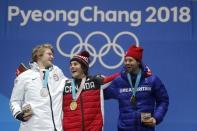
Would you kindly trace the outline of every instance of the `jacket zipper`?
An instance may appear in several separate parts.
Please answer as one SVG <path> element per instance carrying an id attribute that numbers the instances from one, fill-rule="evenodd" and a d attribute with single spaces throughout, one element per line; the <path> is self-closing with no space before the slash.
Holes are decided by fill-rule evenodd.
<path id="1" fill-rule="evenodd" d="M 84 118 L 84 113 L 83 106 L 83 102 L 82 93 L 84 92 L 81 92 L 80 99 L 81 106 L 82 120 L 82 131 L 85 131 Z"/>
<path id="2" fill-rule="evenodd" d="M 48 94 L 49 93 L 50 102 L 50 106 L 52 118 L 53 125 L 54 127 L 54 131 L 57 131 L 56 126 L 54 121 L 54 117 L 52 105 L 52 99 L 48 85 L 47 83 Z"/>

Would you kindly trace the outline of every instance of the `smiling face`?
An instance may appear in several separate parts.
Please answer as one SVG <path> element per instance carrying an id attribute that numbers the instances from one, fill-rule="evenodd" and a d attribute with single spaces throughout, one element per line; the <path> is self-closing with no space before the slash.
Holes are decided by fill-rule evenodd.
<path id="1" fill-rule="evenodd" d="M 136 61 L 133 57 L 127 56 L 127 58 L 126 56 L 124 60 L 124 64 L 126 67 L 128 72 L 133 74 L 137 74 L 140 68 L 140 62 Z"/>
<path id="2" fill-rule="evenodd" d="M 51 66 L 52 66 L 54 57 L 53 54 L 52 50 L 47 48 L 46 47 L 42 55 L 38 57 L 38 63 L 45 68 L 47 68 Z"/>
<path id="3" fill-rule="evenodd" d="M 70 70 L 73 78 L 82 79 L 85 75 L 81 65 L 78 61 L 71 61 L 70 64 Z"/>
<path id="4" fill-rule="evenodd" d="M 38 65 L 40 69 L 48 68 L 48 67 L 52 66 L 54 57 L 53 46 L 52 48 L 51 44 L 41 44 L 43 45 L 39 45 L 34 48 L 32 52 L 32 62 L 37 62 Z"/>
<path id="5" fill-rule="evenodd" d="M 43 54 L 40 58 L 40 60 L 43 64 L 45 67 L 49 67 L 52 66 L 53 63 L 52 63 L 54 59 L 53 52 L 49 49 L 45 49 L 44 53 Z"/>

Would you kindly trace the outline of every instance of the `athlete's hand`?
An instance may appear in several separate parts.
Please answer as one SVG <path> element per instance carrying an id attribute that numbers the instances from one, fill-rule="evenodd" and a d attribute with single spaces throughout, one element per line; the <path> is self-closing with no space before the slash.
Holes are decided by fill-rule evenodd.
<path id="1" fill-rule="evenodd" d="M 26 113 L 22 112 L 20 113 L 16 116 L 16 120 L 17 119 L 20 121 L 25 122 L 29 120 L 32 116 L 32 114 L 30 115 L 26 115 L 24 114 Z"/>
<path id="2" fill-rule="evenodd" d="M 147 126 L 154 127 L 156 124 L 156 119 L 154 117 L 150 117 L 150 118 L 143 122 L 143 124 Z"/>

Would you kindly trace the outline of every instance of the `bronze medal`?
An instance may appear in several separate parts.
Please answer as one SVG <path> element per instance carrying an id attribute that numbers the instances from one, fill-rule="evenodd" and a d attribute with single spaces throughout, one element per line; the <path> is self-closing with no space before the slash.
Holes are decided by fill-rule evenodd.
<path id="1" fill-rule="evenodd" d="M 77 109 L 77 102 L 76 101 L 72 101 L 70 104 L 70 108 L 72 111 Z"/>
<path id="2" fill-rule="evenodd" d="M 131 102 L 132 104 L 136 104 L 136 97 L 134 96 L 131 97 Z"/>

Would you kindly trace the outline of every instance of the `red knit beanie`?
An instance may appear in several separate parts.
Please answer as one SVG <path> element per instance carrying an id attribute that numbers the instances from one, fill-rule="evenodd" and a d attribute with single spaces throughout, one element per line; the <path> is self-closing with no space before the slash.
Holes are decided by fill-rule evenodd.
<path id="1" fill-rule="evenodd" d="M 140 62 L 142 61 L 143 49 L 142 47 L 137 47 L 136 45 L 132 45 L 128 50 L 125 55 L 125 57 L 129 56 L 134 58 L 135 59 Z"/>
<path id="2" fill-rule="evenodd" d="M 70 62 L 73 61 L 77 61 L 81 64 L 83 64 L 87 69 L 89 66 L 89 56 L 90 56 L 88 52 L 87 51 L 83 51 L 73 57 L 70 61 Z"/>

